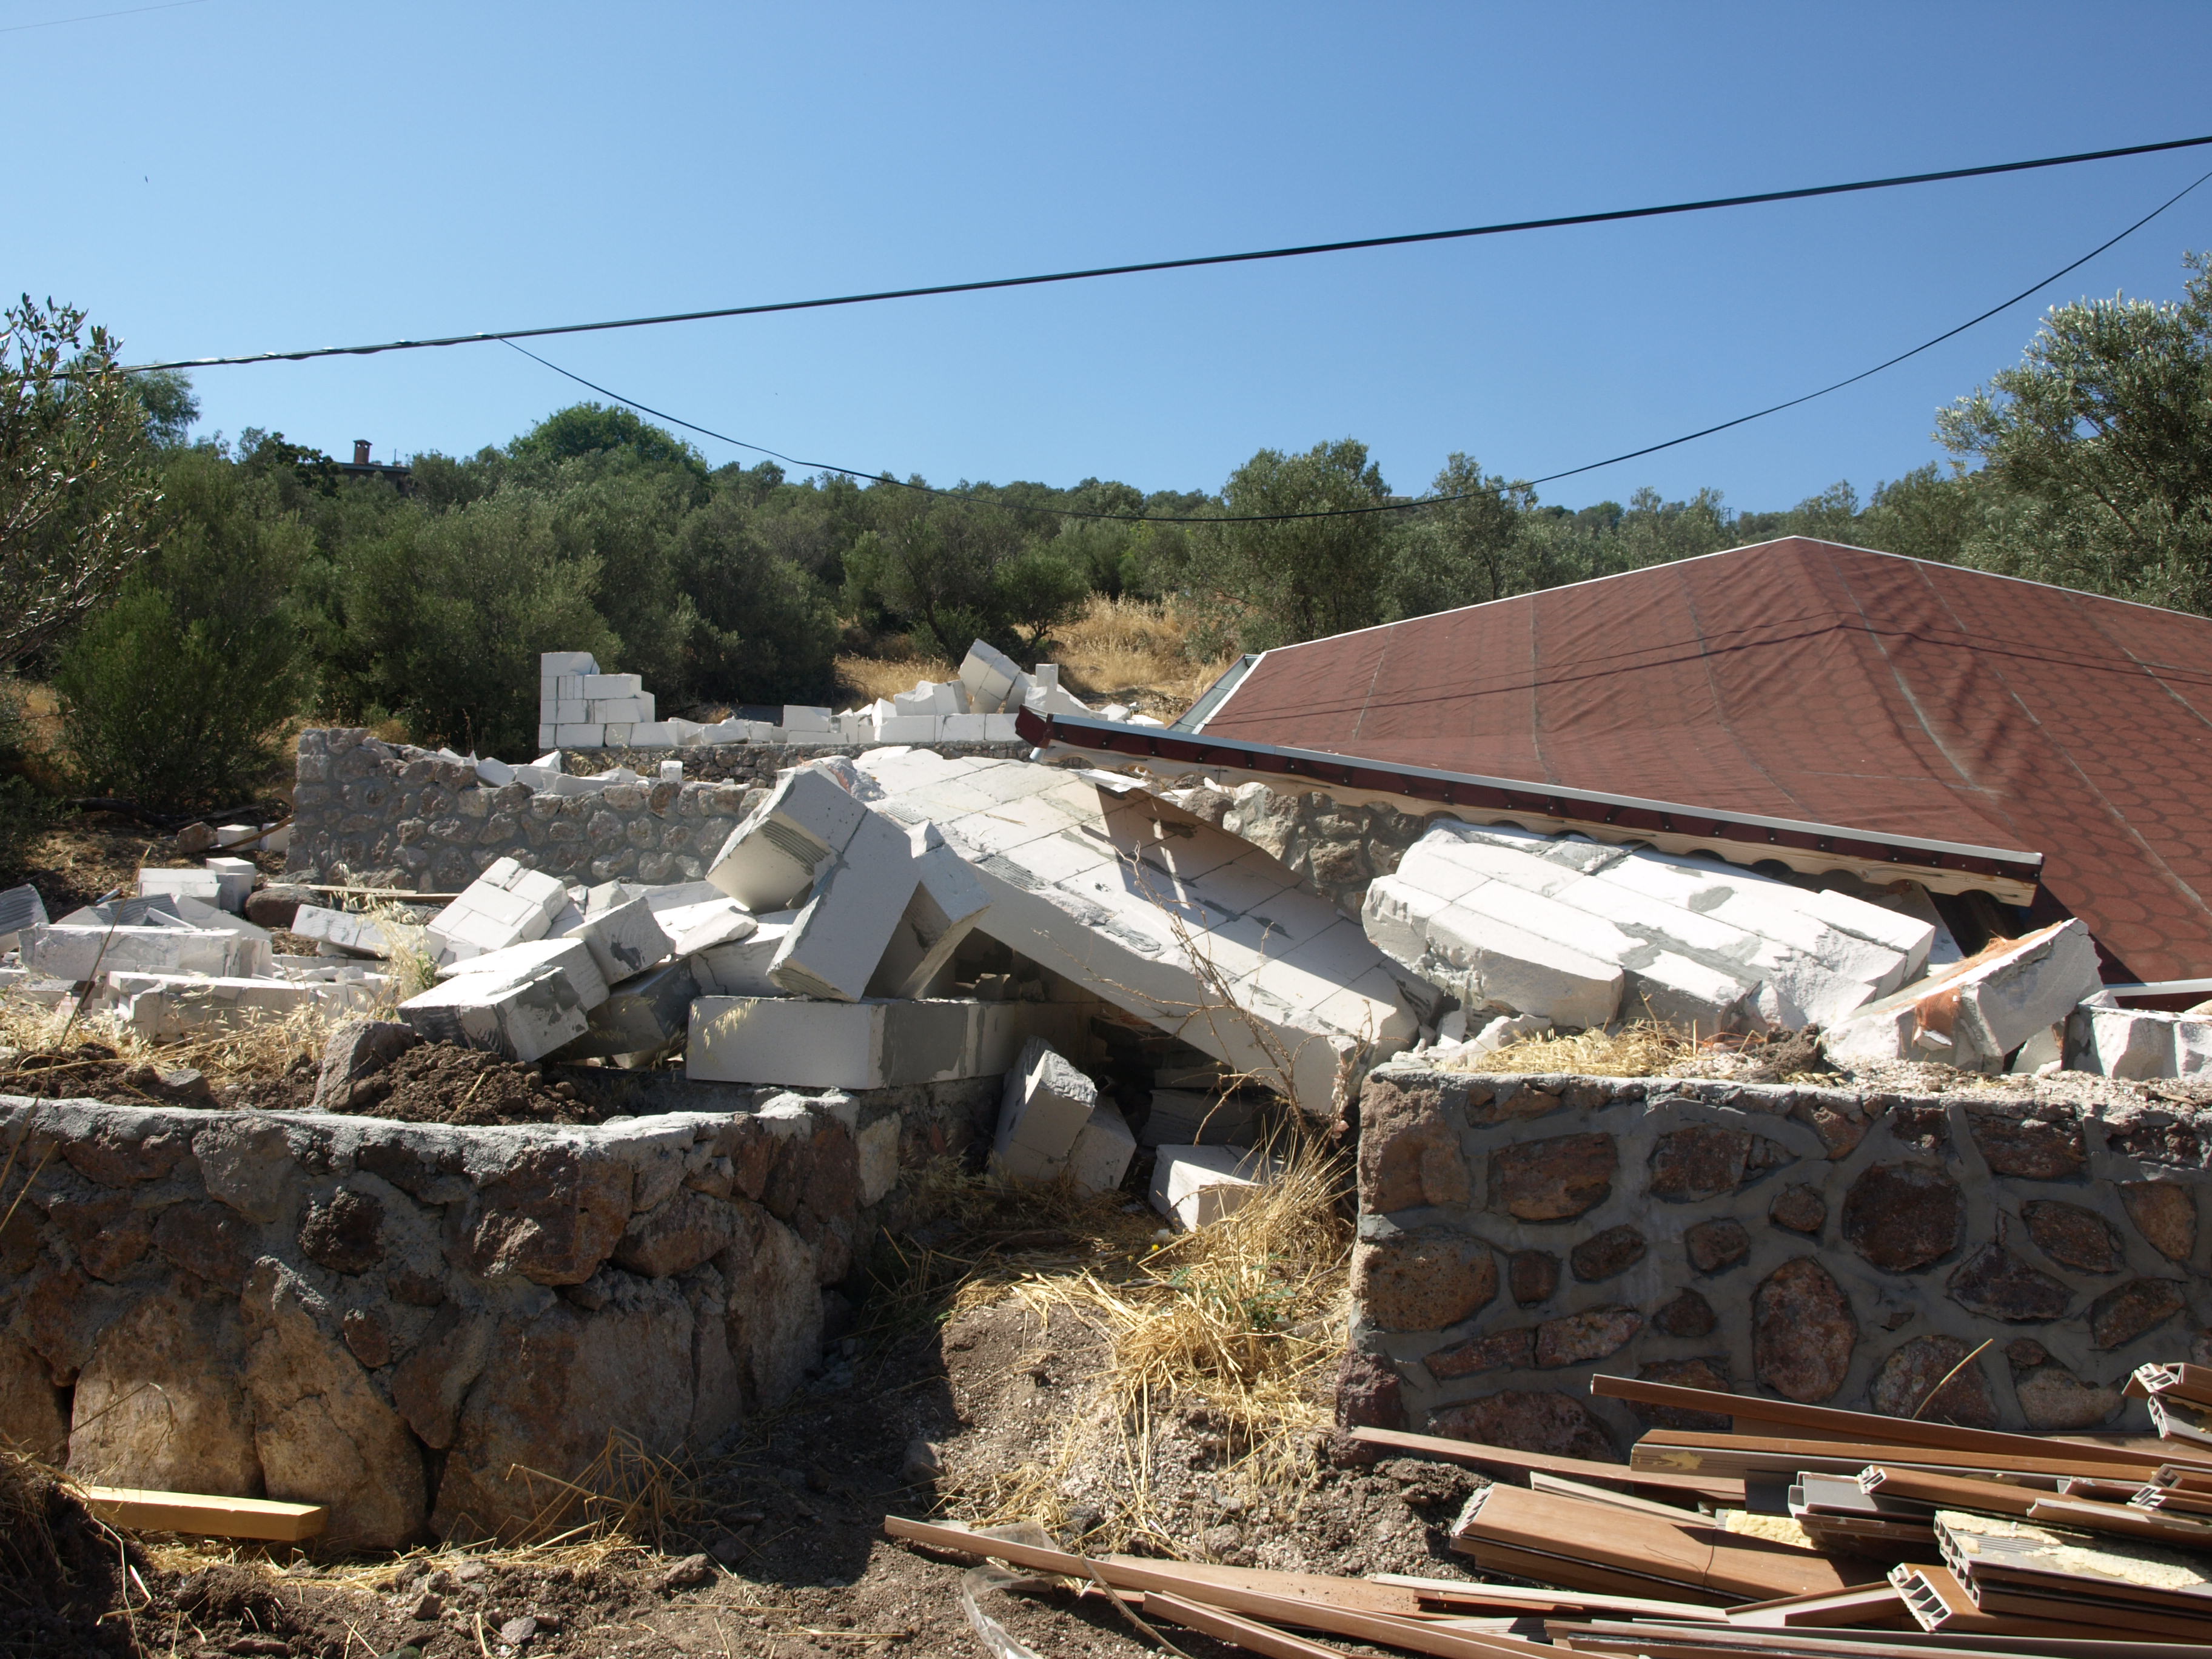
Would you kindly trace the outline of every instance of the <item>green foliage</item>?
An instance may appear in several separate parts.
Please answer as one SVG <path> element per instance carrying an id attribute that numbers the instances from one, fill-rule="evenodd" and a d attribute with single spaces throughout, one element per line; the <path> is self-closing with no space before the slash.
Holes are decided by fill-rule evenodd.
<path id="1" fill-rule="evenodd" d="M 28 872 L 28 862 L 35 842 L 52 827 L 56 816 L 54 805 L 24 777 L 14 775 L 0 776 L 0 888 L 20 884 Z"/>
<path id="2" fill-rule="evenodd" d="M 210 450 L 178 452 L 166 467 L 156 552 L 128 578 L 114 603 L 90 622 L 64 652 L 54 678 L 71 770 L 84 793 L 131 797 L 158 808 L 184 810 L 252 795 L 265 783 L 283 722 L 303 702 L 307 683 L 289 595 L 310 542 L 304 526 L 282 506 L 271 484 L 233 467 Z"/>
<path id="3" fill-rule="evenodd" d="M 1955 455 L 1983 463 L 1974 483 L 1979 520 L 1966 535 L 1965 557 L 1985 568 L 2166 606 L 2212 614 L 2212 256 L 2190 254 L 2184 300 L 2166 305 L 2118 298 L 2053 307 L 2021 363 L 1938 415 L 1940 438 Z"/>
<path id="4" fill-rule="evenodd" d="M 689 608 L 680 643 L 685 656 L 684 682 L 698 698 L 718 703 L 827 702 L 834 695 L 834 659 L 838 631 L 827 592 L 798 562 L 775 551 L 738 491 L 726 491 L 687 518 L 674 554 L 674 580 Z"/>
<path id="5" fill-rule="evenodd" d="M 550 466 L 583 456 L 623 453 L 649 466 L 673 464 L 693 474 L 702 484 L 708 476 L 705 462 L 694 447 L 659 427 L 651 425 L 629 408 L 586 402 L 560 410 L 511 443 L 508 453 L 514 459 L 526 465 Z"/>
<path id="6" fill-rule="evenodd" d="M 118 364 L 118 341 L 73 307 L 40 305 L 27 295 L 0 314 L 0 668 L 10 668 L 49 652 L 113 593 L 146 551 L 148 526 L 157 499 L 148 431 L 148 406 Z"/>
<path id="7" fill-rule="evenodd" d="M 189 441 L 191 427 L 200 414 L 200 406 L 188 377 L 178 370 L 139 374 L 129 379 L 143 408 L 146 439 L 159 449 L 181 448 Z"/>

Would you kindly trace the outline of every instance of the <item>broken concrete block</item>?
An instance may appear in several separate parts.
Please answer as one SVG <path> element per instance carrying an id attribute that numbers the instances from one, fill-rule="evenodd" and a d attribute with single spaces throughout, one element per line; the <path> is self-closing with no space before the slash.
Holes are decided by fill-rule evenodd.
<path id="1" fill-rule="evenodd" d="M 602 977 L 610 987 L 645 971 L 671 955 L 673 945 L 646 899 L 641 896 L 599 911 L 567 929 L 564 936 L 585 943 Z"/>
<path id="2" fill-rule="evenodd" d="M 399 1018 L 427 1039 L 484 1049 L 512 1060 L 537 1060 L 584 1034 L 589 1023 L 568 975 L 550 968 L 533 977 L 508 984 L 497 975 L 465 975 L 443 981 L 400 1006 Z M 574 946 L 587 963 L 589 954 Z"/>
<path id="3" fill-rule="evenodd" d="M 2064 1020 L 2077 1004 L 2101 989 L 2096 952 L 2085 924 L 2071 918 L 2014 941 L 1996 941 L 1980 953 L 1860 1010 L 1823 1036 L 1822 1050 L 1834 1064 L 1848 1066 L 1902 1059 L 1937 1060 L 1963 1070 L 1987 1072 L 2001 1069 L 2008 1054 L 2053 1024 Z"/>
<path id="4" fill-rule="evenodd" d="M 865 812 L 844 845 L 826 866 L 819 869 L 814 890 L 785 939 L 769 972 L 773 982 L 791 994 L 850 1001 L 864 995 L 919 882 L 907 827 L 874 812 Z"/>
<path id="5" fill-rule="evenodd" d="M 1078 1189 L 1092 1193 L 1109 1192 L 1120 1187 L 1136 1151 L 1136 1140 L 1120 1109 L 1110 1102 L 1102 1101 L 1096 1106 L 1066 1158 L 1066 1169 Z"/>
<path id="6" fill-rule="evenodd" d="M 750 937 L 758 928 L 758 920 L 733 900 L 716 892 L 711 900 L 654 909 L 655 919 L 671 942 L 670 954 L 681 957 L 693 957 L 713 947 Z"/>
<path id="7" fill-rule="evenodd" d="M 165 895 L 187 896 L 220 906 L 223 890 L 223 878 L 220 872 L 210 869 L 143 869 L 138 873 L 137 891 L 142 897 Z"/>
<path id="8" fill-rule="evenodd" d="M 972 644 L 962 664 L 959 677 L 968 690 L 972 710 L 989 714 L 1018 708 L 1030 684 L 1029 677 L 1011 659 L 980 639 Z"/>
<path id="9" fill-rule="evenodd" d="M 545 936 L 556 916 L 571 902 L 565 885 L 556 878 L 525 869 L 511 858 L 501 858 L 490 866 L 456 898 L 426 925 L 433 945 L 448 961 L 478 955 Z"/>
<path id="10" fill-rule="evenodd" d="M 166 1042 L 198 1032 L 241 1029 L 257 1023 L 284 1020 L 305 1007 L 317 1006 L 333 1012 L 370 1008 L 389 981 L 307 982 L 249 977 L 106 973 L 107 1010 L 148 1041 Z"/>
<path id="11" fill-rule="evenodd" d="M 915 890 L 889 940 L 867 988 L 870 995 L 899 998 L 925 997 L 948 972 L 956 950 L 988 905 L 988 897 L 963 859 L 946 845 L 933 824 L 914 828 L 908 837 L 917 878 Z"/>
<path id="12" fill-rule="evenodd" d="M 2119 1079 L 2142 1080 L 2203 1076 L 2212 1073 L 2212 1020 L 2195 1012 L 2179 1013 L 2086 1005 L 2075 1007 L 2065 1025 L 2064 1060 L 2068 1068 Z"/>
<path id="13" fill-rule="evenodd" d="M 1009 760 L 946 758 L 927 750 L 886 748 L 865 752 L 854 763 L 887 792 L 878 809 L 912 825 L 932 822 L 975 875 L 990 902 L 975 927 L 1038 965 L 1303 1103 L 1315 1115 L 1328 1112 L 1370 1060 L 1406 1047 L 1419 1029 L 1386 961 L 1331 905 L 1266 853 L 1117 777 Z M 1329 958 L 1328 975 L 1310 974 L 1298 956 L 1309 945 Z"/>
<path id="14" fill-rule="evenodd" d="M 1066 1166 L 1068 1158 L 1097 1103 L 1097 1089 L 1092 1081 L 1042 1040 L 1031 1039 L 1006 1077 L 992 1157 L 1000 1171 L 1012 1180 L 1042 1183 L 1056 1177 Z"/>
<path id="15" fill-rule="evenodd" d="M 249 859 L 232 857 L 209 857 L 204 860 L 205 867 L 218 877 L 221 887 L 216 902 L 222 909 L 242 915 L 246 901 L 252 890 L 259 872 Z"/>
<path id="16" fill-rule="evenodd" d="M 805 1088 L 870 1089 L 1000 1074 L 1014 1064 L 1020 1045 L 1034 1036 L 1066 1049 L 1082 1040 L 1092 1003 L 980 1003 L 970 1000 L 865 1000 L 854 1003 L 818 1001 L 789 997 L 701 996 L 693 1004 L 686 1054 L 686 1073 L 693 1079 Z"/>
<path id="17" fill-rule="evenodd" d="M 37 975 L 78 983 L 112 972 L 239 977 L 250 975 L 255 957 L 252 940 L 228 932 L 180 927 L 77 926 L 61 924 L 29 928 L 21 936 L 23 965 Z"/>
<path id="18" fill-rule="evenodd" d="M 1566 907 L 1553 905 L 1543 913 L 1543 933 L 1518 925 L 1497 912 L 1509 911 L 1525 921 L 1538 914 L 1542 896 L 1478 878 L 1467 884 L 1466 893 L 1488 889 L 1493 904 L 1479 910 L 1422 889 L 1397 876 L 1383 876 L 1371 883 L 1361 909 L 1366 938 L 1395 960 L 1476 1010 L 1497 1009 L 1538 1015 L 1560 1024 L 1596 1028 L 1611 1022 L 1618 1012 L 1624 976 L 1617 961 L 1549 936 L 1549 932 L 1572 933 L 1610 951 L 1613 943 L 1584 927 L 1552 918 Z"/>
<path id="19" fill-rule="evenodd" d="M 293 913 L 289 931 L 343 950 L 374 957 L 389 957 L 400 951 L 421 948 L 422 929 L 358 913 L 346 912 L 302 903 Z"/>
<path id="20" fill-rule="evenodd" d="M 612 1057 L 659 1054 L 684 1037 L 698 987 L 690 963 L 678 960 L 627 980 L 612 988 L 604 1002 L 588 1011 L 588 1030 L 562 1052 L 567 1058 Z"/>
<path id="21" fill-rule="evenodd" d="M 1245 1147 L 1231 1146 L 1164 1146 L 1159 1148 L 1149 1194 L 1153 1208 L 1186 1231 L 1196 1231 L 1239 1210 L 1279 1173 L 1273 1162 Z"/>
<path id="22" fill-rule="evenodd" d="M 1151 1091 L 1150 1105 L 1139 1140 L 1144 1146 L 1249 1144 L 1258 1128 L 1253 1103 L 1248 1097 L 1206 1090 L 1156 1088 Z"/>
<path id="23" fill-rule="evenodd" d="M 811 890 L 818 871 L 845 848 L 867 811 L 865 805 L 817 767 L 799 767 L 783 773 L 769 797 L 733 830 L 708 873 L 707 880 L 756 914 L 791 907 Z"/>
<path id="24" fill-rule="evenodd" d="M 752 926 L 726 940 L 694 952 L 679 952 L 693 963 L 702 996 L 776 997 L 787 994 L 769 978 L 769 970 L 800 912 L 790 909 L 750 918 Z"/>
<path id="25" fill-rule="evenodd" d="M 438 973 L 441 982 L 466 978 L 479 987 L 520 984 L 552 972 L 563 977 L 580 1007 L 587 1012 L 606 1001 L 611 989 L 587 942 L 582 939 L 555 938 L 526 942 L 442 967 Z"/>
<path id="26" fill-rule="evenodd" d="M 46 925 L 49 919 L 41 897 L 35 888 L 27 884 L 0 893 L 0 951 L 18 948 L 21 935 L 30 929 Z"/>

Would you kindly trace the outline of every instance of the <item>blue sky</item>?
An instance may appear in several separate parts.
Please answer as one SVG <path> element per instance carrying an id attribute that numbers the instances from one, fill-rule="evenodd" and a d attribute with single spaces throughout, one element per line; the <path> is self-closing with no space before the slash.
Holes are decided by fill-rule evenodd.
<path id="1" fill-rule="evenodd" d="M 0 133 L 16 163 L 1 283 L 87 306 L 142 361 L 536 325 L 1456 225 L 1979 163 L 2212 131 L 2212 8 L 2199 4 L 1689 5 L 347 5 L 220 0 L 46 28 L 103 0 L 0 0 Z M 1707 424 L 1838 379 L 1951 326 L 2084 252 L 2212 165 L 2212 153 L 2187 152 L 2035 174 L 1512 238 L 532 343 L 554 361 L 652 404 L 797 456 L 950 480 L 1118 477 L 1145 488 L 1214 488 L 1253 450 L 1358 435 L 1397 489 L 1418 490 L 1455 449 L 1510 476 L 1539 476 Z M 1784 507 L 1843 477 L 1865 488 L 1934 459 L 1932 410 L 2019 356 L 2043 300 L 1808 409 L 1546 489 L 1565 504 L 1714 485 L 1741 508 Z M 378 456 L 499 443 L 580 393 L 501 345 L 205 371 L 196 380 L 208 428 L 267 428 L 337 453 L 367 436 Z M 2185 248 L 2212 246 L 2212 184 L 2045 296 L 2178 294 Z"/>

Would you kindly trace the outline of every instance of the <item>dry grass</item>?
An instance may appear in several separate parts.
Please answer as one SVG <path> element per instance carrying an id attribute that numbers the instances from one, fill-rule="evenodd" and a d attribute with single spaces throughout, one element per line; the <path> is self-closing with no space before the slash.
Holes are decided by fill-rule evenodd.
<path id="1" fill-rule="evenodd" d="M 878 658 L 842 653 L 835 659 L 841 707 L 867 703 L 909 690 L 920 681 L 947 682 L 957 677 L 957 666 L 944 659 L 902 650 Z"/>
<path id="2" fill-rule="evenodd" d="M 1658 1024 L 1637 1023 L 1612 1034 L 1598 1029 L 1572 1035 L 1540 1034 L 1465 1060 L 1441 1062 L 1441 1069 L 1477 1073 L 1632 1077 L 1659 1075 L 1698 1052 L 1698 1045 L 1692 1039 Z"/>
<path id="3" fill-rule="evenodd" d="M 1167 720 L 1181 715 L 1227 666 L 1231 658 L 1196 664 L 1188 655 L 1186 630 L 1170 603 L 1093 596 L 1082 616 L 1057 631 L 1055 659 L 1063 665 L 1063 682 L 1073 693 L 1091 701 L 1109 700 L 1127 703 L 1144 713 Z"/>
<path id="4" fill-rule="evenodd" d="M 334 1024 L 352 1012 L 333 1012 L 314 1005 L 301 1006 L 283 1018 L 264 1018 L 234 1028 L 156 1044 L 131 1027 L 98 1013 L 75 1018 L 73 1001 L 50 1009 L 21 997 L 0 994 L 0 1048 L 18 1049 L 24 1057 L 57 1053 L 64 1048 L 94 1041 L 112 1050 L 115 1060 L 198 1068 L 215 1084 L 271 1079 L 284 1074 L 302 1055 L 318 1060 Z"/>
<path id="5" fill-rule="evenodd" d="M 1293 1482 L 1308 1463 L 1316 1432 L 1328 1425 L 1328 1384 L 1346 1337 L 1346 1273 L 1352 1232 L 1342 1203 L 1350 1172 L 1314 1138 L 1276 1142 L 1283 1173 L 1237 1212 L 1208 1227 L 1158 1243 L 1117 1275 L 1091 1267 L 1028 1271 L 1003 1282 L 981 1277 L 963 1285 L 951 1300 L 955 1310 L 1011 1293 L 1048 1330 L 1054 1319 L 1071 1319 L 1105 1332 L 1109 1359 L 1095 1382 L 1095 1409 L 1072 1409 L 1059 1439 L 1017 1467 L 954 1486 L 949 1496 L 978 1525 L 1038 1518 L 1059 1528 L 1074 1498 L 1110 1492 L 1114 1511 L 1085 1541 L 1086 1549 L 1126 1548 L 1134 1542 L 1180 1557 L 1193 1547 L 1168 1519 L 1157 1492 L 1171 1463 L 1187 1470 L 1188 1443 L 1175 1446 L 1195 1413 L 1219 1443 L 1210 1485 L 1256 1497 Z"/>

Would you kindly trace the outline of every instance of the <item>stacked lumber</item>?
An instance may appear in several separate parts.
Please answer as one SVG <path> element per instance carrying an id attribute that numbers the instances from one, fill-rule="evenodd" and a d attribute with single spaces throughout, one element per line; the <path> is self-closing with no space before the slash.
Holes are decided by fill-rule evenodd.
<path id="1" fill-rule="evenodd" d="M 2212 1367 L 2144 1365 L 2129 1391 L 2152 1404 L 2159 1439 L 2068 1438 L 1979 1430 L 1620 1377 L 1593 1378 L 1594 1394 L 1730 1420 L 1729 1432 L 1652 1430 L 1637 1443 L 1626 1466 L 1374 1428 L 1352 1431 L 1376 1449 L 1461 1462 L 1489 1476 L 1452 1526 L 1451 1547 L 1485 1576 L 1483 1583 L 1386 1574 L 1359 1579 L 1111 1556 L 1091 1558 L 894 1516 L 884 1522 L 891 1537 L 1062 1579 L 1146 1624 L 1178 1626 L 1245 1651 L 1292 1659 L 1346 1655 L 1344 1641 L 1404 1653 L 1482 1659 L 1571 1651 L 1677 1659 L 1932 1659 L 1954 1653 L 2130 1659 L 2212 1647 Z"/>

